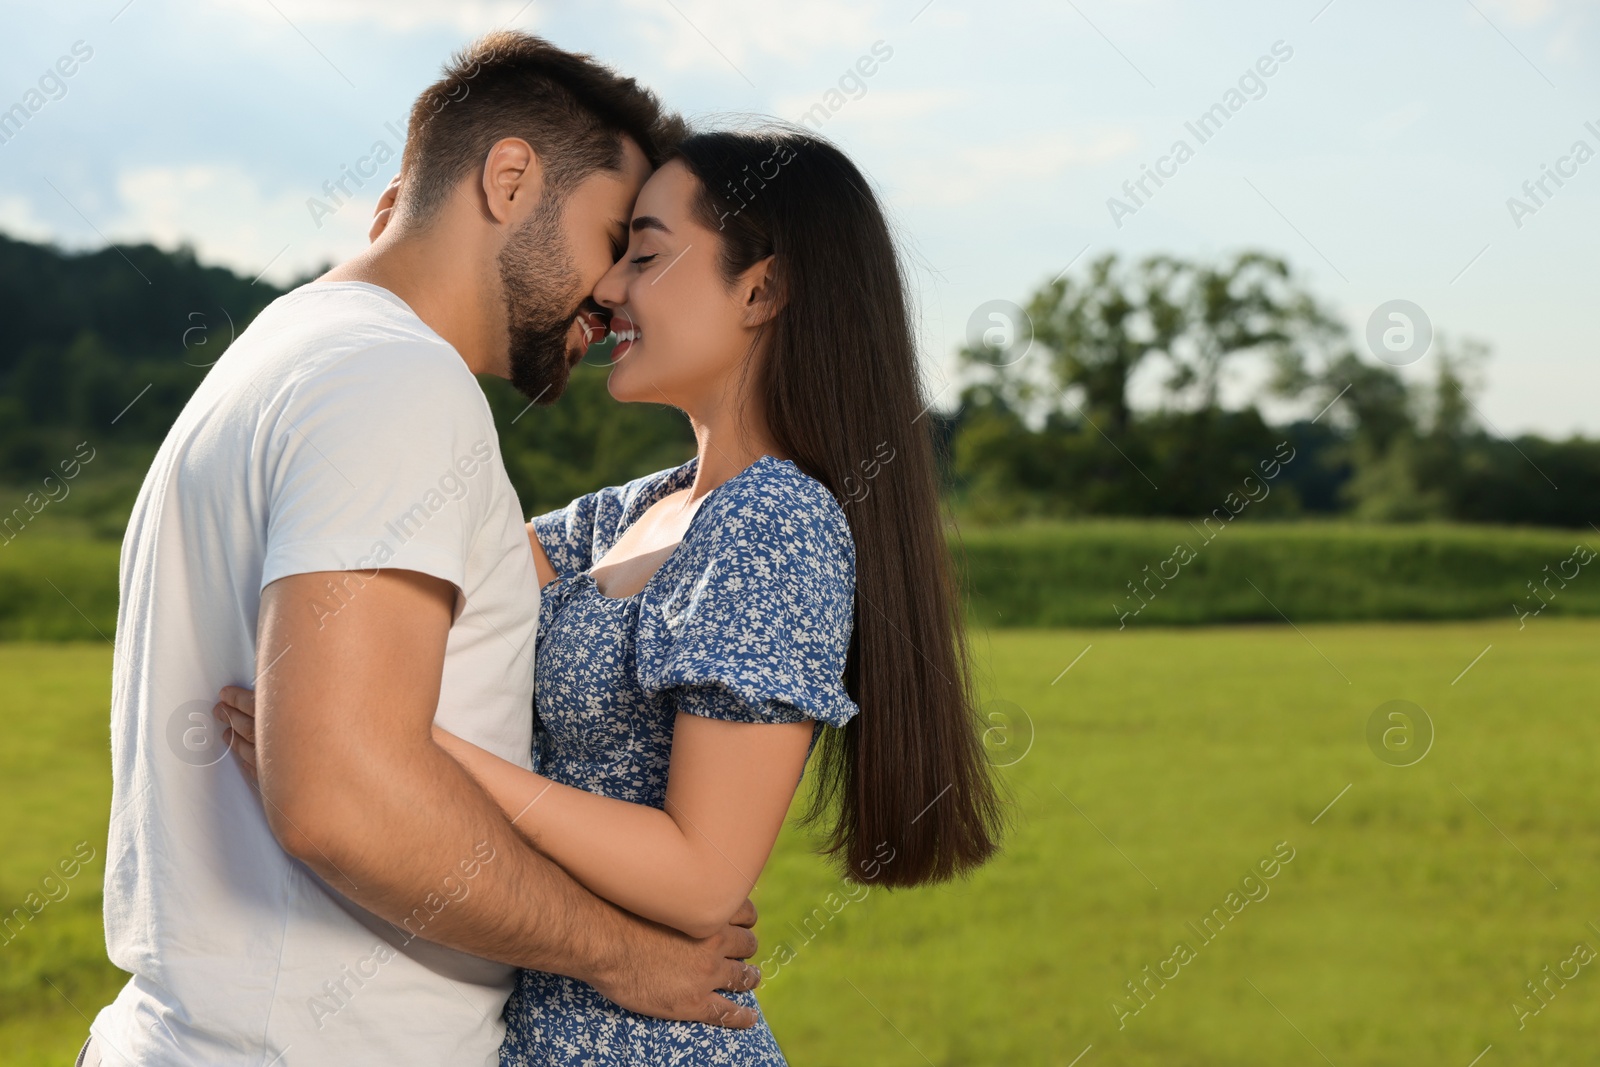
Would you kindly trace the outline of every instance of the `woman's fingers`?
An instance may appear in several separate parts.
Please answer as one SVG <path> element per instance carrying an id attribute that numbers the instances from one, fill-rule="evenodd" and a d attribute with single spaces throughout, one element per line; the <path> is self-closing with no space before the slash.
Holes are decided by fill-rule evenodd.
<path id="1" fill-rule="evenodd" d="M 248 743 L 255 744 L 255 721 L 252 717 L 225 703 L 219 703 L 213 707 L 213 715 L 230 730 Z"/>
<path id="2" fill-rule="evenodd" d="M 237 758 L 243 771 L 252 782 L 258 782 L 255 745 L 243 739 L 233 730 L 229 728 L 224 731 L 223 738 Z"/>
<path id="3" fill-rule="evenodd" d="M 225 686 L 220 690 L 219 699 L 221 703 L 231 707 L 242 714 L 253 718 L 255 714 L 255 692 L 250 689 L 234 686 Z"/>

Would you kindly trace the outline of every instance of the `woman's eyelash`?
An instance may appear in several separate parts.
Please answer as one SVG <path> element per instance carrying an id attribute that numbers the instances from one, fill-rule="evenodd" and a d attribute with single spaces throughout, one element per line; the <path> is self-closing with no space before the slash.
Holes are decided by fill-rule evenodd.
<path id="1" fill-rule="evenodd" d="M 630 262 L 636 265 L 642 265 L 647 263 L 656 258 L 658 254 L 650 254 L 633 258 Z"/>

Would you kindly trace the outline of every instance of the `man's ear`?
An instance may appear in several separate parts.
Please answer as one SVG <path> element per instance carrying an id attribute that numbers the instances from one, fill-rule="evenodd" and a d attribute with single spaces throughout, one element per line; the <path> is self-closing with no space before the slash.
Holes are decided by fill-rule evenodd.
<path id="1" fill-rule="evenodd" d="M 742 298 L 745 326 L 751 328 L 760 327 L 773 319 L 786 305 L 787 293 L 774 255 L 770 255 L 751 266 L 741 276 L 738 291 Z"/>
<path id="2" fill-rule="evenodd" d="M 482 193 L 487 214 L 495 221 L 504 224 L 519 216 L 524 218 L 538 202 L 544 191 L 543 173 L 539 157 L 525 140 L 513 137 L 500 140 L 491 146 L 485 158 L 481 174 Z"/>

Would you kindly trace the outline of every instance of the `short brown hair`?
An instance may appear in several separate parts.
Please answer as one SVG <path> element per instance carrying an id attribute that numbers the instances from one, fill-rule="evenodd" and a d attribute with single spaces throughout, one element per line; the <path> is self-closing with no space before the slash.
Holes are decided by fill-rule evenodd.
<path id="1" fill-rule="evenodd" d="M 403 159 L 399 212 L 411 222 L 425 222 L 436 214 L 460 178 L 482 163 L 491 145 L 508 136 L 525 139 L 540 157 L 546 190 L 558 198 L 595 170 L 617 170 L 621 167 L 623 135 L 635 141 L 654 166 L 683 138 L 686 126 L 678 114 L 664 111 L 657 95 L 631 78 L 626 78 L 587 55 L 565 51 L 540 38 L 517 31 L 498 31 L 481 37 L 456 54 L 444 68 L 443 77 L 420 94 L 411 111 Z"/>

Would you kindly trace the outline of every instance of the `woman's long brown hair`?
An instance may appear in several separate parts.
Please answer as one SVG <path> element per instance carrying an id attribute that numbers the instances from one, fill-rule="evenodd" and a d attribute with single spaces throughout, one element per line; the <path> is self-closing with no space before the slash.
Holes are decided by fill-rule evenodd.
<path id="1" fill-rule="evenodd" d="M 817 787 L 807 820 L 827 826 L 827 850 L 841 860 L 848 879 L 909 887 L 969 872 L 995 853 L 1003 818 L 975 707 L 959 592 L 945 536 L 926 401 L 921 387 L 909 300 L 889 225 L 863 174 L 836 147 L 798 128 L 769 127 L 753 132 L 709 132 L 689 136 L 673 153 L 700 181 L 699 217 L 721 236 L 721 272 L 729 281 L 770 255 L 787 303 L 764 330 L 765 356 L 758 368 L 769 431 L 799 468 L 825 485 L 843 505 L 856 547 L 855 625 L 843 681 L 861 711 L 843 730 L 828 730 L 820 746 Z"/>

